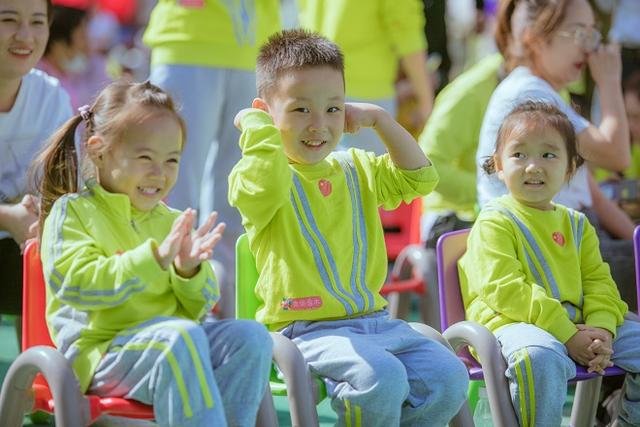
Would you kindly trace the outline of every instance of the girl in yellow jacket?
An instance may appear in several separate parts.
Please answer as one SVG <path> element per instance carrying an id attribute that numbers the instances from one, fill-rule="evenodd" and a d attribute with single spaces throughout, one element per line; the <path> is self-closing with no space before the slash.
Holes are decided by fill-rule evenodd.
<path id="1" fill-rule="evenodd" d="M 506 118 L 499 130 L 494 154 L 484 165 L 488 173 L 496 172 L 510 193 L 488 203 L 480 214 L 469 236 L 467 253 L 459 261 L 461 287 L 467 318 L 487 326 L 497 337 L 508 365 L 507 374 L 514 406 L 522 426 L 560 426 L 568 380 L 576 376 L 576 363 L 588 367 L 588 371 L 601 373 L 613 363 L 627 371 L 626 394 L 621 400 L 620 425 L 640 425 L 640 324 L 637 316 L 630 313 L 621 298 L 608 266 L 602 260 L 595 231 L 583 214 L 551 201 L 583 161 L 578 153 L 575 132 L 567 116 L 554 106 L 540 102 L 528 101 L 514 109 Z"/>
<path id="2" fill-rule="evenodd" d="M 224 229 L 224 224 L 215 225 L 217 214 L 213 214 L 193 233 L 194 209 L 177 212 L 161 202 L 175 184 L 183 147 L 185 127 L 169 96 L 151 83 L 114 83 L 106 88 L 91 107 L 85 106 L 56 133 L 37 165 L 41 170 L 41 253 L 47 288 L 47 320 L 52 339 L 71 363 L 83 390 L 102 396 L 124 397 L 153 405 L 157 424 L 161 426 L 254 426 L 259 404 L 268 380 L 271 356 L 271 340 L 264 328 L 252 321 L 201 321 L 219 297 L 219 289 L 208 260 Z M 91 159 L 85 163 L 94 171 L 82 189 L 77 178 L 79 170 L 74 139 L 76 129 L 81 122 L 85 128 L 80 151 Z"/>

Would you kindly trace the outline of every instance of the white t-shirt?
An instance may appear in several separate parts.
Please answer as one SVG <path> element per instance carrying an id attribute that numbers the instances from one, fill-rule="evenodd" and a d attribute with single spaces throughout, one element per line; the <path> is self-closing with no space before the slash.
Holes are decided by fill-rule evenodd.
<path id="1" fill-rule="evenodd" d="M 10 112 L 0 113 L 0 203 L 14 203 L 27 192 L 28 180 L 27 173 L 35 156 L 40 150 L 51 135 L 72 116 L 71 106 L 69 96 L 56 79 L 39 70 L 34 69 L 22 78 L 22 82 L 16 100 Z M 8 233 L 0 231 L 0 238 L 8 237 Z"/>
<path id="2" fill-rule="evenodd" d="M 587 120 L 574 111 L 546 81 L 532 74 L 528 68 L 521 66 L 513 70 L 498 86 L 492 95 L 484 117 L 481 129 L 478 149 L 476 154 L 477 170 L 477 187 L 478 201 L 481 207 L 489 201 L 507 193 L 506 185 L 497 178 L 496 174 L 489 175 L 481 168 L 484 161 L 493 154 L 499 128 L 504 119 L 513 108 L 525 101 L 530 100 L 552 103 L 567 115 L 577 135 L 585 130 L 590 124 Z M 565 184 L 553 200 L 556 202 L 575 209 L 580 209 L 591 206 L 592 201 L 588 183 L 588 172 L 586 166 L 581 166 L 569 182 Z"/>

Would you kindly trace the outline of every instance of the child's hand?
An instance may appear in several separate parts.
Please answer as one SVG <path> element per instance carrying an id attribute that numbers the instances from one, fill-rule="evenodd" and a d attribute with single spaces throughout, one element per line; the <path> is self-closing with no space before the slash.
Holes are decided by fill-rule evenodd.
<path id="1" fill-rule="evenodd" d="M 184 237 L 190 233 L 195 211 L 192 209 L 186 209 L 179 217 L 175 219 L 170 232 L 164 240 L 155 250 L 154 254 L 161 267 L 165 270 L 170 266 L 180 249 Z"/>
<path id="2" fill-rule="evenodd" d="M 375 127 L 378 117 L 382 114 L 388 114 L 383 108 L 373 104 L 363 103 L 345 103 L 345 118 L 344 133 L 357 133 L 362 128 L 368 128 Z"/>
<path id="3" fill-rule="evenodd" d="M 590 349 L 596 353 L 595 358 L 588 362 L 588 373 L 596 372 L 604 376 L 604 370 L 609 367 L 613 366 L 613 364 L 610 360 L 611 355 L 613 354 L 613 350 L 607 347 L 605 343 L 599 339 L 595 339 L 590 347 Z"/>
<path id="4" fill-rule="evenodd" d="M 588 363 L 595 358 L 596 354 L 591 350 L 589 348 L 594 339 L 589 331 L 578 330 L 578 332 L 571 337 L 565 344 L 570 357 L 576 362 L 584 366 L 588 366 Z"/>
<path id="5" fill-rule="evenodd" d="M 610 358 L 613 353 L 612 344 L 613 338 L 611 333 L 607 330 L 600 328 L 591 327 L 582 324 L 576 325 L 578 329 L 590 332 L 596 336 L 588 348 L 589 350 L 594 352 L 596 355 L 588 364 L 588 372 L 596 372 L 600 374 L 604 374 L 604 369 L 614 365 L 610 360 Z"/>
<path id="6" fill-rule="evenodd" d="M 242 132 L 241 120 L 247 113 L 255 111 L 264 111 L 256 108 L 246 108 L 239 111 L 234 118 L 234 124 L 237 129 L 238 129 Z"/>
<path id="7" fill-rule="evenodd" d="M 211 257 L 213 248 L 221 238 L 226 224 L 221 223 L 214 227 L 217 217 L 217 212 L 213 212 L 202 226 L 192 235 L 190 232 L 184 236 L 174 261 L 174 265 L 178 274 L 182 277 L 189 278 L 195 275 L 201 262 Z M 191 215 L 189 225 L 190 230 L 195 216 Z"/>

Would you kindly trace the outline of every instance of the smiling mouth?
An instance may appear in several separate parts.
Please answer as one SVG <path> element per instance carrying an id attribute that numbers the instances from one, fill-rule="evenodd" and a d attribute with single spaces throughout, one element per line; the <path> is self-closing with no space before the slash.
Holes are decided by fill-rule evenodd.
<path id="1" fill-rule="evenodd" d="M 313 148 L 318 148 L 322 146 L 328 142 L 325 140 L 301 140 L 302 144 L 303 144 L 308 147 Z"/>
<path id="2" fill-rule="evenodd" d="M 139 191 L 144 195 L 149 196 L 153 196 L 157 195 L 160 191 L 160 188 L 154 187 L 137 187 L 138 191 Z"/>
<path id="3" fill-rule="evenodd" d="M 544 181 L 542 180 L 527 180 L 523 183 L 526 185 L 537 185 L 535 186 L 543 185 L 544 183 Z"/>
<path id="4" fill-rule="evenodd" d="M 10 47 L 9 52 L 15 55 L 21 56 L 25 56 L 29 55 L 33 52 L 31 49 L 25 48 L 11 48 Z"/>

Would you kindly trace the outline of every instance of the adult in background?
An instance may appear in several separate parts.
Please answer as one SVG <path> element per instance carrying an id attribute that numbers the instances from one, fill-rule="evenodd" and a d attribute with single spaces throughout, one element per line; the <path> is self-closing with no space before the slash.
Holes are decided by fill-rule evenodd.
<path id="1" fill-rule="evenodd" d="M 21 247 L 27 239 L 35 237 L 37 229 L 38 205 L 34 191 L 28 184 L 27 173 L 32 160 L 53 132 L 72 115 L 69 97 L 57 80 L 38 70 L 33 69 L 43 54 L 49 34 L 50 1 L 40 0 L 0 0 L 0 307 L 0 313 L 18 315 L 22 312 L 22 266 Z"/>

